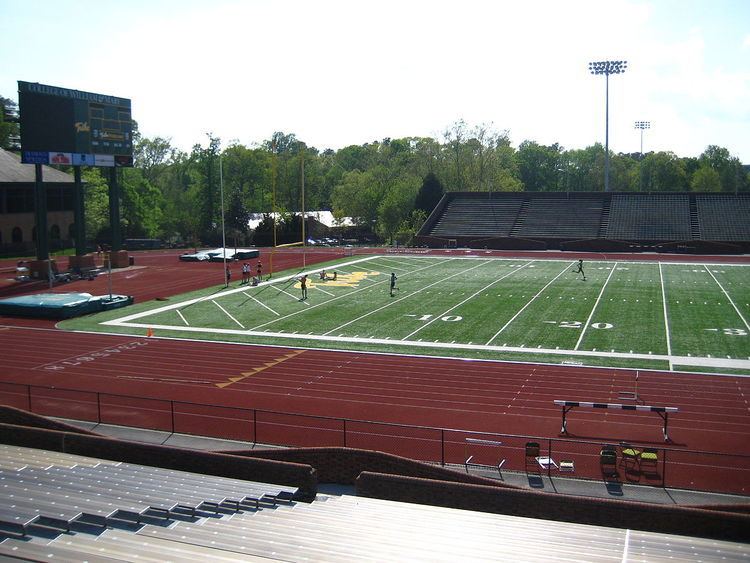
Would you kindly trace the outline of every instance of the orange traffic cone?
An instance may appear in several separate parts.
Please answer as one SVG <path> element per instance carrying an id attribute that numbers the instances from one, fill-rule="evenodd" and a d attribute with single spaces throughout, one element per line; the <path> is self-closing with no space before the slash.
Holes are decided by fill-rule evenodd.
<path id="1" fill-rule="evenodd" d="M 151 337 L 153 336 L 153 332 L 152 328 L 149 327 L 147 330 L 147 334 L 146 335 L 147 337 Z"/>

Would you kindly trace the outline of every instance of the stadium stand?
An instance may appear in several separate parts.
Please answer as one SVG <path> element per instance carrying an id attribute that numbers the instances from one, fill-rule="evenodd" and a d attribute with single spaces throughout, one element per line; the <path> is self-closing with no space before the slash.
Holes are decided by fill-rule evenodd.
<path id="1" fill-rule="evenodd" d="M 536 237 L 571 238 L 597 238 L 601 221 L 603 204 L 600 197 L 592 197 L 587 194 L 578 194 L 578 197 L 571 198 L 556 194 L 551 197 L 535 197 L 530 200 L 528 210 L 522 223 L 513 234 L 518 236 L 531 238 Z"/>
<path id="2" fill-rule="evenodd" d="M 611 203 L 609 225 L 606 236 L 607 238 L 638 241 L 687 240 L 691 239 L 690 218 L 690 203 L 688 194 L 613 194 Z"/>
<path id="3" fill-rule="evenodd" d="M 706 240 L 729 241 L 745 241 L 750 240 L 750 194 L 731 195 L 727 194 L 696 194 L 697 212 L 701 239 Z"/>
<path id="4" fill-rule="evenodd" d="M 416 244 L 433 247 L 462 246 L 474 248 L 587 250 L 592 251 L 658 251 L 732 253 L 750 252 L 750 194 L 640 193 L 546 193 L 540 192 L 502 193 L 453 192 L 445 194 L 417 234 Z"/>
<path id="5" fill-rule="evenodd" d="M 487 198 L 479 202 L 475 197 L 457 197 L 449 202 L 445 214 L 441 217 L 433 230 L 433 236 L 452 236 L 457 232 L 472 236 L 509 236 L 512 230 L 524 198 L 520 195 L 512 194 L 512 196 L 499 199 Z"/>

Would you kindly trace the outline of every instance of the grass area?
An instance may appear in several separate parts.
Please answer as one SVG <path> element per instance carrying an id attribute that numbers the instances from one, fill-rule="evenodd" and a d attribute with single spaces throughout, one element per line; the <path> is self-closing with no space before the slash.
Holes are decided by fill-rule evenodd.
<path id="1" fill-rule="evenodd" d="M 718 373 L 750 373 L 750 268 L 740 265 L 697 265 L 602 261 L 585 263 L 586 281 L 574 272 L 574 261 L 395 255 L 348 258 L 325 266 L 330 277 L 335 268 L 338 279 L 322 281 L 311 269 L 307 300 L 302 300 L 298 276 L 280 276 L 255 288 L 233 282 L 228 290 L 212 288 L 171 299 L 168 304 L 154 302 L 62 323 L 64 328 L 143 334 L 151 327 L 157 335 L 196 339 L 445 356 L 620 367 L 691 370 Z M 397 275 L 397 289 L 390 295 L 390 273 Z"/>

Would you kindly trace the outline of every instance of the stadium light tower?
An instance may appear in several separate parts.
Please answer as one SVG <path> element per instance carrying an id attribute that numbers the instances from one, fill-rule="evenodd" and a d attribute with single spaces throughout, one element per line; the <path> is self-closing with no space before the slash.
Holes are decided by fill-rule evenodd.
<path id="1" fill-rule="evenodd" d="M 605 191 L 609 191 L 609 160 L 608 137 L 608 110 L 609 106 L 608 101 L 608 80 L 610 74 L 617 74 L 624 73 L 627 67 L 627 61 L 617 60 L 619 61 L 597 61 L 588 63 L 591 74 L 598 75 L 604 74 L 606 79 L 606 96 L 605 133 Z"/>
<path id="2" fill-rule="evenodd" d="M 643 157 L 643 131 L 646 129 L 650 129 L 650 121 L 636 121 L 634 127 L 640 130 L 640 150 L 641 160 Z"/>

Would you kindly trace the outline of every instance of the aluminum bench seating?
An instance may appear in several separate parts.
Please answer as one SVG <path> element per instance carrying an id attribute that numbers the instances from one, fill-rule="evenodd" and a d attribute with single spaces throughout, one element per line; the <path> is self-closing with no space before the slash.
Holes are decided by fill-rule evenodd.
<path id="1" fill-rule="evenodd" d="M 36 449 L 4 444 L 0 444 L 0 468 L 15 468 L 20 469 L 27 466 L 32 467 L 49 467 L 53 466 L 72 467 L 83 465 L 91 466 L 106 465 L 116 465 L 121 462 L 118 462 L 46 450 L 36 450 Z"/>
<path id="2" fill-rule="evenodd" d="M 217 512 L 221 508 L 237 510 L 251 506 L 256 508 L 262 505 L 272 505 L 278 502 L 288 502 L 295 492 L 291 490 L 272 489 L 277 495 L 267 493 L 268 487 L 250 484 L 241 489 L 224 486 L 222 479 L 201 479 L 194 481 L 179 480 L 175 482 L 169 475 L 159 479 L 142 479 L 142 474 L 137 478 L 129 478 L 126 473 L 122 477 L 113 478 L 107 477 L 96 480 L 99 486 L 116 486 L 118 491 L 124 494 L 133 493 L 136 497 L 147 494 L 152 507 L 171 512 L 178 508 L 188 507 L 193 510 L 207 507 Z"/>
<path id="3" fill-rule="evenodd" d="M 60 546 L 47 544 L 47 545 L 35 543 L 27 541 L 8 539 L 0 544 L 0 556 L 6 556 L 12 558 L 37 561 L 54 561 L 60 563 L 79 563 L 84 560 L 90 563 L 107 563 L 120 562 L 124 559 L 116 557 L 109 557 L 99 554 L 83 557 L 80 551 L 74 548 Z"/>
<path id="4" fill-rule="evenodd" d="M 169 541 L 157 538 L 149 538 L 117 530 L 108 530 L 97 536 L 87 534 L 65 535 L 59 537 L 50 543 L 50 547 L 61 547 L 67 549 L 75 549 L 80 553 L 79 560 L 88 558 L 83 554 L 105 554 L 111 557 L 116 557 L 120 560 L 155 561 L 178 561 L 182 562 L 191 561 L 206 563 L 237 561 L 237 557 L 230 554 L 223 554 L 218 550 L 181 542 Z"/>
<path id="5" fill-rule="evenodd" d="M 79 498 L 90 495 L 112 499 L 116 503 L 121 504 L 123 512 L 135 512 L 139 514 L 148 509 L 164 512 L 164 518 L 179 508 L 186 508 L 192 511 L 204 500 L 194 492 L 176 491 L 172 488 L 161 487 L 125 480 L 99 480 L 87 479 L 79 475 L 73 476 L 66 474 L 60 474 L 54 468 L 46 471 L 46 479 L 49 486 L 57 487 L 60 492 L 66 491 Z M 141 506 L 142 510 L 132 510 L 128 507 Z"/>
<path id="6" fill-rule="evenodd" d="M 111 497 L 103 496 L 95 496 L 88 492 L 80 493 L 74 490 L 60 491 L 46 491 L 44 486 L 3 490 L 12 493 L 8 496 L 4 496 L 4 500 L 14 502 L 17 506 L 24 505 L 33 507 L 38 514 L 45 517 L 54 514 L 59 514 L 69 525 L 75 522 L 105 526 L 116 521 L 138 521 L 151 508 L 147 503 L 136 504 L 130 501 L 124 501 Z"/>
<path id="7" fill-rule="evenodd" d="M 296 492 L 295 488 L 283 488 L 279 486 L 123 463 L 114 465 L 60 467 L 29 467 L 0 470 L 1 490 L 8 500 L 19 496 L 25 499 L 33 499 L 35 510 L 20 524 L 8 513 L 8 526 L 24 534 L 31 519 L 49 515 L 66 523 L 65 530 L 74 522 L 102 526 L 126 523 L 153 522 L 156 516 L 166 519 L 188 515 L 195 517 L 197 510 L 231 514 L 239 510 L 248 511 L 290 502 Z M 43 461 L 42 466 L 47 463 L 41 454 L 35 457 Z"/>
<path id="8" fill-rule="evenodd" d="M 292 490 L 280 489 L 276 486 L 233 480 L 227 483 L 225 478 L 206 476 L 191 478 L 192 474 L 176 471 L 153 471 L 154 467 L 142 470 L 140 466 L 122 464 L 115 468 L 110 467 L 102 468 L 81 467 L 68 470 L 56 468 L 48 470 L 48 474 L 56 474 L 65 479 L 94 487 L 118 487 L 123 493 L 133 489 L 137 492 L 151 491 L 156 497 L 169 498 L 175 495 L 197 499 L 214 500 L 221 502 L 225 500 L 240 500 L 253 496 L 258 497 L 268 494 L 269 489 L 274 494 L 284 496 L 284 492 L 293 494 Z"/>

